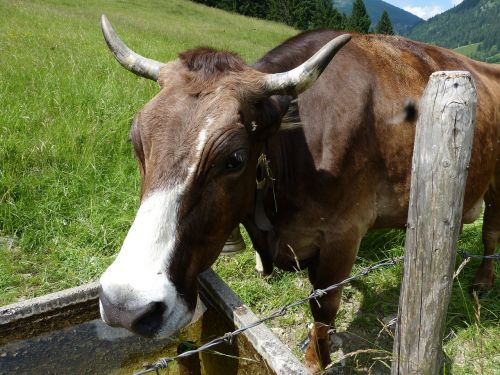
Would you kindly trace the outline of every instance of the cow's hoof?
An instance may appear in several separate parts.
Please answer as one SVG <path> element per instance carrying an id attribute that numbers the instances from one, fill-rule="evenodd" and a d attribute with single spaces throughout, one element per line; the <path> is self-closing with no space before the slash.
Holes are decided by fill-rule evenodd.
<path id="1" fill-rule="evenodd" d="M 273 271 L 269 272 L 267 272 L 263 269 L 261 270 L 256 267 L 257 268 L 254 268 L 255 273 L 257 273 L 260 277 L 265 278 L 266 278 L 270 277 L 273 273 Z"/>
<path id="2" fill-rule="evenodd" d="M 322 369 L 321 370 L 320 362 L 318 357 L 317 348 L 313 341 L 312 343 L 310 340 L 310 332 L 308 336 L 309 340 L 308 345 L 305 352 L 305 366 L 309 372 L 309 373 L 314 374 L 320 374 Z"/>
<path id="3" fill-rule="evenodd" d="M 260 277 L 264 277 L 265 276 L 264 271 L 263 269 L 260 269 L 256 267 L 254 269 L 255 273 L 259 275 Z"/>
<path id="4" fill-rule="evenodd" d="M 311 374 L 324 374 L 324 369 L 329 365 L 330 361 L 330 355 L 328 346 L 314 344 L 315 340 L 311 342 L 311 338 L 309 338 L 309 344 L 305 352 L 305 365 L 308 370 Z M 320 357 L 323 359 L 321 361 Z"/>
<path id="5" fill-rule="evenodd" d="M 315 362 L 309 362 L 306 360 L 305 366 L 311 375 L 312 374 L 322 374 L 322 371 L 319 365 Z"/>
<path id="6" fill-rule="evenodd" d="M 270 276 L 273 272 L 273 267 L 272 263 L 268 263 L 264 264 L 261 257 L 260 256 L 256 251 L 255 256 L 255 271 L 262 277 L 266 277 Z"/>

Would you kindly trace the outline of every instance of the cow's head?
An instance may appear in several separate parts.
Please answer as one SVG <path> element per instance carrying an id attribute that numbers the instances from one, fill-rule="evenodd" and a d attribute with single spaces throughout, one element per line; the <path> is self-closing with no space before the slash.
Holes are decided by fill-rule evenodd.
<path id="1" fill-rule="evenodd" d="M 254 195 L 257 160 L 265 139 L 278 129 L 287 105 L 278 95 L 296 95 L 311 86 L 335 54 L 351 37 L 346 35 L 334 39 L 302 65 L 288 72 L 267 75 L 248 66 L 234 54 L 206 49 L 199 49 L 180 53 L 178 60 L 164 64 L 140 56 L 129 49 L 117 36 L 106 18 L 102 15 L 101 24 L 106 42 L 120 63 L 134 73 L 159 82 L 160 92 L 138 112 L 134 119 L 130 135 L 139 162 L 142 181 L 140 208 L 115 261 L 101 277 L 100 309 L 103 320 L 112 325 L 122 326 L 145 336 L 170 335 L 189 322 L 196 304 L 197 276 L 214 262 L 230 232 L 251 210 Z"/>

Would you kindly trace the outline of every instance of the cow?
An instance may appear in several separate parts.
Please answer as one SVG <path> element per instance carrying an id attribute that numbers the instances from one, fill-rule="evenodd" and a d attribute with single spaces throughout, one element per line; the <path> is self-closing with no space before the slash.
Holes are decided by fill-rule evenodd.
<path id="1" fill-rule="evenodd" d="M 396 36 L 345 34 L 330 30 L 308 31 L 293 37 L 270 51 L 251 67 L 236 54 L 207 48 L 197 48 L 180 53 L 174 61 L 163 63 L 143 57 L 130 50 L 116 34 L 106 17 L 102 15 L 101 24 L 106 42 L 118 61 L 127 69 L 159 84 L 159 92 L 134 117 L 130 133 L 141 175 L 141 204 L 117 258 L 101 277 L 100 310 L 102 319 L 110 325 L 121 326 L 145 336 L 171 335 L 190 320 L 197 301 L 197 276 L 214 263 L 232 229 L 241 222 L 248 232 L 268 274 L 274 266 L 289 270 L 307 269 L 313 289 L 323 288 L 347 278 L 356 258 L 361 239 L 372 228 L 404 228 L 407 219 L 412 155 L 415 131 L 415 108 L 408 104 L 404 116 L 398 116 L 406 98 L 420 98 L 431 73 L 440 70 L 465 70 L 471 72 L 477 86 L 478 101 L 476 126 L 465 196 L 463 222 L 471 222 L 480 215 L 483 199 L 485 203 L 483 231 L 484 253 L 494 254 L 500 235 L 500 67 L 472 60 L 448 50 Z M 309 304 L 314 318 L 305 360 L 310 372 L 317 372 L 329 362 L 328 330 L 334 322 L 342 291 L 336 290 Z M 491 289 L 494 277 L 492 260 L 482 260 L 473 284 L 478 288 Z"/>

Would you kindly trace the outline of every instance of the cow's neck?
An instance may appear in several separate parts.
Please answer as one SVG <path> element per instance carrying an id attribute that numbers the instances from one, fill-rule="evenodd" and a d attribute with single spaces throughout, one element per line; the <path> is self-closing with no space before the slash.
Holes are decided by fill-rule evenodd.
<path id="1" fill-rule="evenodd" d="M 310 241 L 311 234 L 315 229 L 309 221 L 307 226 L 299 220 L 310 211 L 303 208 L 304 200 L 313 191 L 321 187 L 313 186 L 316 179 L 314 163 L 301 128 L 278 133 L 269 141 L 266 154 L 274 181 L 274 189 L 269 183 L 263 191 L 256 190 L 255 209 L 244 222 L 255 248 L 260 252 L 265 266 L 267 260 L 268 265 L 274 262 L 283 268 L 287 268 L 288 260 L 294 260 L 293 256 L 287 257 L 287 251 L 283 252 L 283 248 L 288 248 L 285 243 L 302 250 L 295 254 L 300 258 L 310 258 L 309 250 L 303 250 L 303 245 Z M 296 233 L 298 238 L 305 243 L 300 244 L 289 237 L 289 233 Z M 267 219 L 271 225 L 265 229 Z M 262 219 L 262 209 L 266 217 Z M 295 261 L 289 264 L 293 268 Z M 263 201 L 259 202 L 262 197 Z"/>

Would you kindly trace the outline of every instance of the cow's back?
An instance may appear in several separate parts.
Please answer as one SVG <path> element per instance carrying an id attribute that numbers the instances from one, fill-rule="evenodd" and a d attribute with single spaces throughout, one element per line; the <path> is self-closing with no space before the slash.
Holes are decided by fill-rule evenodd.
<path id="1" fill-rule="evenodd" d="M 364 53 L 368 55 L 374 69 L 377 97 L 375 101 L 378 122 L 376 131 L 380 155 L 387 173 L 387 179 L 396 190 L 404 212 L 406 213 L 408 199 L 415 124 L 403 123 L 390 124 L 390 121 L 404 97 L 420 98 L 431 74 L 436 71 L 447 70 L 462 70 L 471 72 L 477 87 L 478 102 L 476 116 L 476 127 L 464 206 L 465 212 L 478 203 L 494 179 L 494 171 L 500 155 L 500 66 L 481 63 L 445 49 L 396 37 L 367 36 L 359 38 L 357 42 Z"/>
<path id="2" fill-rule="evenodd" d="M 300 116 L 304 126 L 305 139 L 316 171 L 325 172 L 335 178 L 334 200 L 349 205 L 360 199 L 359 195 L 369 194 L 367 189 L 353 189 L 352 186 L 370 180 L 370 190 L 376 190 L 371 215 L 374 226 L 391 227 L 405 225 L 410 182 L 411 160 L 415 130 L 415 121 L 396 121 L 402 111 L 406 98 L 420 99 L 431 73 L 441 70 L 466 70 L 471 72 L 476 82 L 478 93 L 477 122 L 464 209 L 469 210 L 479 201 L 494 179 L 494 170 L 500 156 L 500 67 L 477 62 L 445 49 L 412 41 L 399 37 L 375 35 L 355 35 L 335 58 L 314 86 L 299 97 Z M 304 61 L 325 43 L 340 33 L 334 31 L 322 30 L 298 35 L 271 51 L 255 65 L 261 70 L 272 72 L 288 70 Z M 309 184 L 323 184 L 313 178 L 324 174 L 312 174 L 308 178 Z"/>

